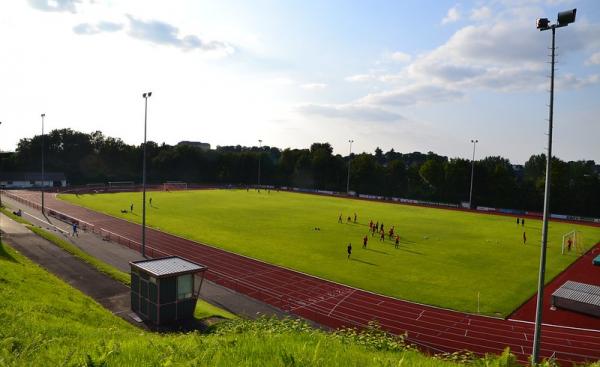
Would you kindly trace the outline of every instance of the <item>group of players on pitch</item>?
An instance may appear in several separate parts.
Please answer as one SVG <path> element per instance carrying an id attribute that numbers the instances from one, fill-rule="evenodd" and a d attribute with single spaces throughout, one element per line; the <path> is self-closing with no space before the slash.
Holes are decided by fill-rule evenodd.
<path id="1" fill-rule="evenodd" d="M 385 242 L 385 238 L 386 232 L 384 225 L 384 223 L 374 222 L 370 219 L 369 226 L 369 233 L 371 233 L 371 237 L 375 236 L 376 233 L 379 234 L 380 242 Z M 400 237 L 395 230 L 395 226 L 393 226 L 388 229 L 387 233 L 389 240 L 394 241 L 396 250 L 398 249 L 400 244 Z M 347 223 L 357 223 L 357 215 L 358 214 L 354 213 L 354 217 L 348 216 L 346 220 Z M 363 239 L 363 244 L 362 248 L 365 249 L 367 248 L 369 238 L 367 233 Z M 350 258 L 352 251 L 352 246 L 351 241 L 347 247 L 348 260 Z M 338 219 L 338 223 L 343 223 L 343 216 L 340 212 Z"/>

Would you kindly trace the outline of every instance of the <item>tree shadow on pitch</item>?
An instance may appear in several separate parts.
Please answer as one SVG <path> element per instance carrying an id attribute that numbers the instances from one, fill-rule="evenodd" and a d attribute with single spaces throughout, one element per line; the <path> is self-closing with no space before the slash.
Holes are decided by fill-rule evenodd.
<path id="1" fill-rule="evenodd" d="M 370 248 L 365 248 L 365 250 L 374 252 L 382 254 L 389 255 L 389 253 L 384 251 L 372 249 Z"/>
<path id="2" fill-rule="evenodd" d="M 371 263 L 363 260 L 352 258 L 349 259 L 349 260 L 373 266 L 378 266 L 377 264 Z"/>
<path id="3" fill-rule="evenodd" d="M 397 249 L 399 250 L 414 254 L 419 255 L 423 255 L 423 253 L 416 251 L 408 249 L 404 247 L 401 246 Z"/>

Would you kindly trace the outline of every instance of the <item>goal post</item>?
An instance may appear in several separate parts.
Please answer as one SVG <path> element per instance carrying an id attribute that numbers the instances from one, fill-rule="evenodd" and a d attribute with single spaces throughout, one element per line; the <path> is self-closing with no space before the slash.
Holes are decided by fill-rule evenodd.
<path id="1" fill-rule="evenodd" d="M 132 190 L 136 187 L 134 181 L 109 181 L 108 184 L 108 189 L 111 191 L 123 191 Z"/>
<path id="2" fill-rule="evenodd" d="M 168 181 L 164 183 L 163 184 L 163 190 L 166 191 L 183 190 L 187 190 L 189 185 L 185 182 L 179 181 Z"/>
<path id="3" fill-rule="evenodd" d="M 565 254 L 567 252 L 575 251 L 579 254 L 583 254 L 584 250 L 583 237 L 581 232 L 577 230 L 573 230 L 563 235 L 561 249 L 561 254 Z"/>

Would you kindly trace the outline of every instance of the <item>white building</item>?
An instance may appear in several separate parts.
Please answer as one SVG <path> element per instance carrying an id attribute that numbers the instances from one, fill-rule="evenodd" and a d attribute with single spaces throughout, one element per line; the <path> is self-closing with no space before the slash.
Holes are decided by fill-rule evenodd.
<path id="1" fill-rule="evenodd" d="M 46 172 L 44 175 L 44 179 L 42 180 L 41 172 L 0 172 L 0 187 L 5 188 L 24 188 L 47 187 L 65 187 L 67 183 L 64 173 L 52 172 Z"/>

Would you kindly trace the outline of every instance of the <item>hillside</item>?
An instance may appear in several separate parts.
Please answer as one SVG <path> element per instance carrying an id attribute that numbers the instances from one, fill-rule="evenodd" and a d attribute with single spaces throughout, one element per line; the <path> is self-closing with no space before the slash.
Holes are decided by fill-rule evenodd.
<path id="1" fill-rule="evenodd" d="M 455 364 L 426 357 L 417 352 L 403 347 L 401 343 L 376 332 L 360 336 L 350 333 L 331 334 L 311 329 L 302 323 L 295 321 L 277 321 L 269 320 L 249 321 L 239 320 L 226 323 L 209 334 L 203 335 L 197 333 L 160 335 L 143 331 L 112 315 L 91 299 L 69 286 L 5 245 L 0 252 L 0 365 L 21 366 L 75 365 L 136 366 L 200 365 L 221 366 L 283 366 L 302 365 L 325 366 L 393 366 L 404 365 L 435 366 L 451 366 Z M 492 364 L 505 365 L 506 359 L 494 359 Z"/>

